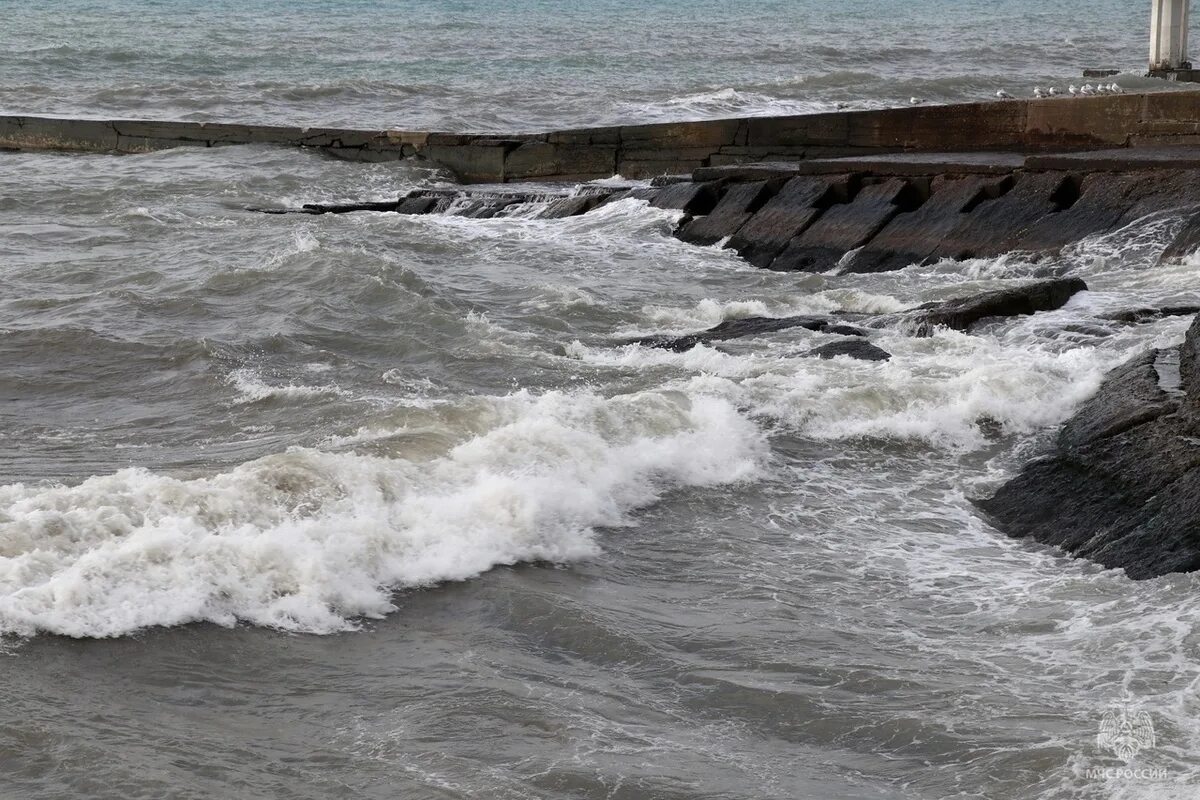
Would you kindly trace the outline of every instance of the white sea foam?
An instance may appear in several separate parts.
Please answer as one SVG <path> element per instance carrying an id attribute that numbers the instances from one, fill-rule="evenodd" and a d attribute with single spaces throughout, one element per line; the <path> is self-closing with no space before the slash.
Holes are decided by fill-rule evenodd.
<path id="1" fill-rule="evenodd" d="M 17 484 L 0 487 L 0 632 L 23 634 L 44 631 L 79 637 L 119 636 L 144 627 L 206 620 L 227 626 L 239 621 L 291 630 L 321 633 L 353 628 L 355 618 L 388 614 L 392 589 L 470 578 L 496 565 L 535 560 L 569 562 L 596 553 L 593 527 L 630 524 L 629 511 L 653 502 L 666 488 L 730 483 L 752 475 L 765 447 L 756 429 L 723 400 L 649 392 L 606 399 L 587 393 L 518 394 L 494 400 L 495 426 L 429 463 L 296 448 L 211 477 L 186 480 L 137 469 L 91 478 L 76 486 L 39 487 Z"/>
<path id="2" fill-rule="evenodd" d="M 271 385 L 253 368 L 243 367 L 234 370 L 227 376 L 227 381 L 239 394 L 239 401 L 245 403 L 254 403 L 271 399 L 292 401 L 324 396 L 338 396 L 346 393 L 337 385 L 315 386 L 291 383 L 279 385 Z"/>

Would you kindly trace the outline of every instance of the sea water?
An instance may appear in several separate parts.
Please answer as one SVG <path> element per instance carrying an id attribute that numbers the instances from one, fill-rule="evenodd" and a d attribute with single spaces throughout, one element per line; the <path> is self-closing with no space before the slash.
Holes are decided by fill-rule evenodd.
<path id="1" fill-rule="evenodd" d="M 1182 219 L 1163 213 L 1041 261 L 1015 255 L 868 275 L 781 274 L 752 268 L 724 249 L 690 247 L 669 236 L 678 216 L 629 199 L 574 219 L 259 215 L 245 207 L 385 197 L 445 180 L 422 164 L 358 165 L 290 150 L 241 147 L 135 156 L 0 153 L 0 665 L 0 798 L 1026 798 L 1191 797 L 1200 775 L 1198 579 L 1178 574 L 1143 583 L 994 531 L 969 504 L 1039 451 L 1112 366 L 1147 347 L 1177 344 L 1187 318 L 1123 325 L 1103 318 L 1125 308 L 1197 303 L 1196 259 L 1157 264 Z M 943 102 L 986 97 L 997 87 L 1068 82 L 1082 64 L 1137 65 L 1143 12 L 1112 1 L 1077 8 L 1029 3 L 527 3 L 466 2 L 12 4 L 0 34 L 0 102 L 10 111 L 495 130 L 902 103 L 915 93 Z M 729 319 L 838 311 L 887 312 L 1053 274 L 1082 276 L 1091 288 L 1057 311 L 919 339 L 880 330 L 889 363 L 800 358 L 829 337 L 800 329 L 676 353 L 622 344 L 632 336 L 692 332 Z M 1095 743 L 1104 713 L 1126 696 L 1154 721 L 1157 744 L 1126 766 Z"/>

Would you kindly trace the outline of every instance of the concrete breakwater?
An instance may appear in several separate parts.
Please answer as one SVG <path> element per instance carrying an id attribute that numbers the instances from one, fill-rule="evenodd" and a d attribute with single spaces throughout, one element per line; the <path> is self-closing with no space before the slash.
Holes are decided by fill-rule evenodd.
<path id="1" fill-rule="evenodd" d="M 900 152 L 960 151 L 1059 152 L 1087 149 L 1200 143 L 1200 94 L 1189 92 L 1158 93 L 996 102 L 625 126 L 506 135 L 384 130 L 380 131 L 169 121 L 69 119 L 14 115 L 0 116 L 0 149 L 136 153 L 176 147 L 260 144 L 313 148 L 339 158 L 362 161 L 426 158 L 448 167 L 465 183 L 500 183 L 522 181 L 585 181 L 619 174 L 631 178 L 687 173 L 700 168 L 773 160 L 789 161 Z"/>
<path id="2" fill-rule="evenodd" d="M 311 214 L 374 211 L 413 214 L 447 213 L 478 218 L 509 215 L 530 204 L 542 204 L 536 216 L 554 218 L 584 214 L 612 201 L 631 197 L 685 214 L 674 234 L 682 240 L 699 245 L 723 244 L 757 266 L 783 271 L 883 272 L 925 262 L 997 256 L 1012 251 L 1051 252 L 1090 236 L 1110 232 L 1151 213 L 1200 205 L 1200 147 L 1122 148 L 1118 149 L 1028 156 L 1010 153 L 899 154 L 708 167 L 638 187 L 585 186 L 571 194 L 554 195 L 510 189 L 421 190 L 395 200 L 334 205 L 312 204 L 292 211 Z M 1180 236 L 1195 237 L 1189 226 Z"/>
<path id="3" fill-rule="evenodd" d="M 512 188 L 425 190 L 386 201 L 271 210 L 277 213 L 393 212 L 403 214 L 447 214 L 483 218 L 519 215 L 550 219 L 586 214 L 618 199 L 633 198 L 683 213 L 674 235 L 693 244 L 732 248 L 753 264 L 778 270 L 877 273 L 935 261 L 993 257 L 1015 251 L 1046 256 L 1087 238 L 1116 231 L 1158 213 L 1184 218 L 1159 259 L 1179 261 L 1200 249 L 1200 146 L 1121 148 L 1060 154 L 969 153 L 899 154 L 706 167 L 647 186 L 590 185 L 557 194 Z M 1194 487 L 1200 475 L 1194 410 L 1200 391 L 1195 372 L 1199 320 L 1182 348 L 1148 353 L 1115 370 L 1101 391 L 1063 428 L 1051 453 L 1034 461 L 978 506 L 1001 531 L 1063 548 L 1139 579 L 1200 568 L 1200 512 Z M 773 336 L 800 329 L 831 336 L 831 341 L 801 356 L 886 361 L 893 356 L 876 344 L 881 329 L 926 337 L 939 326 L 970 333 L 995 319 L 1057 311 L 1088 287 L 1077 277 L 1057 275 L 1055 261 L 1048 260 L 1048 279 L 888 314 L 832 314 L 727 320 L 703 332 L 613 342 L 679 351 L 741 338 Z M 1194 306 L 1131 308 L 1100 319 L 1131 326 L 1168 316 L 1193 316 L 1199 309 Z"/>

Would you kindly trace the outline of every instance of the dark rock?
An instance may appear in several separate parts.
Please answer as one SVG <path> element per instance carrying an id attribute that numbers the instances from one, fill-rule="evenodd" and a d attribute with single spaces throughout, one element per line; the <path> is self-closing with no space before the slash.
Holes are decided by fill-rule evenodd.
<path id="1" fill-rule="evenodd" d="M 586 194 L 563 198 L 553 201 L 538 215 L 538 219 L 561 219 L 581 215 L 599 206 L 608 198 L 608 193 L 602 194 Z"/>
<path id="2" fill-rule="evenodd" d="M 650 187 L 663 187 L 676 184 L 693 182 L 694 178 L 685 174 L 683 175 L 662 175 L 654 177 L 650 182 Z"/>
<path id="3" fill-rule="evenodd" d="M 675 210 L 680 210 L 692 215 L 708 214 L 716 207 L 720 182 L 708 182 L 706 183 L 678 183 L 658 189 L 650 204 L 655 208 Z"/>
<path id="4" fill-rule="evenodd" d="M 1013 250 L 1022 231 L 1046 215 L 1060 211 L 1066 198 L 1072 197 L 1074 190 L 1072 178 L 1064 173 L 1030 173 L 1017 176 L 1013 188 L 996 198 L 984 200 L 947 234 L 929 257 L 934 260 L 945 258 L 960 260 L 971 258 L 992 258 Z"/>
<path id="5" fill-rule="evenodd" d="M 1200 250 L 1200 212 L 1193 212 L 1188 217 L 1183 227 L 1173 240 L 1164 251 L 1159 259 L 1159 263 L 1182 260 Z"/>
<path id="6" fill-rule="evenodd" d="M 1096 173 L 1084 177 L 1076 199 L 1060 191 L 1060 204 L 1063 210 L 1045 216 L 1028 227 L 1016 240 L 1014 250 L 1045 251 L 1056 250 L 1090 236 L 1107 232 L 1118 226 L 1123 216 L 1128 212 L 1135 202 L 1131 197 L 1147 179 L 1153 179 L 1148 175 L 1127 175 Z"/>
<path id="7" fill-rule="evenodd" d="M 330 213 L 339 214 L 363 211 L 382 212 L 392 212 L 396 210 L 399 204 L 400 200 L 369 202 L 363 202 L 340 204 L 325 204 L 311 203 L 302 205 L 303 211 L 320 214 Z"/>
<path id="8" fill-rule="evenodd" d="M 737 232 L 772 196 L 774 189 L 766 180 L 757 182 L 732 184 L 724 193 L 714 209 L 707 215 L 693 220 L 682 226 L 676 234 L 683 241 L 704 246 L 711 245 Z"/>
<path id="9" fill-rule="evenodd" d="M 897 215 L 875 236 L 853 256 L 846 267 L 847 272 L 868 273 L 896 270 L 931 260 L 944 239 L 963 222 L 963 216 L 988 197 L 998 196 L 1003 186 L 1004 179 L 989 177 L 968 177 L 957 179 L 938 178 L 934 182 L 930 198 L 915 210 Z"/>
<path id="10" fill-rule="evenodd" d="M 1200 317 L 1197 317 L 1188 331 L 1179 352 L 1179 368 L 1181 387 L 1186 396 L 1185 411 L 1194 415 L 1200 412 Z"/>
<path id="11" fill-rule="evenodd" d="M 1123 568 L 1131 578 L 1140 579 L 1200 569 L 1200 425 L 1194 412 L 1200 400 L 1200 376 L 1195 365 L 1200 319 L 1195 321 L 1182 348 L 1144 353 L 1111 372 L 1093 398 L 1086 402 L 1060 432 L 1053 453 L 1032 462 L 991 497 L 975 502 L 999 529 L 1015 537 L 1029 537 L 1112 568 Z M 1178 356 L 1182 392 L 1164 385 L 1164 376 Z"/>
<path id="12" fill-rule="evenodd" d="M 695 170 L 692 174 L 692 179 L 698 181 L 728 180 L 747 181 L 780 179 L 785 180 L 804 173 L 801 164 L 797 162 L 760 162 L 745 164 L 733 164 L 705 167 Z"/>
<path id="13" fill-rule="evenodd" d="M 1115 227 L 1120 227 L 1136 221 L 1149 214 L 1192 207 L 1200 203 L 1200 170 L 1168 170 L 1152 173 L 1144 173 L 1134 184 L 1127 198 L 1130 206 Z"/>
<path id="14" fill-rule="evenodd" d="M 403 199 L 394 210 L 398 213 L 402 214 L 417 215 L 429 214 L 435 211 L 439 202 L 439 198 L 432 196 L 414 196 Z"/>
<path id="15" fill-rule="evenodd" d="M 1102 315 L 1101 319 L 1125 323 L 1139 324 L 1173 316 L 1189 316 L 1200 313 L 1200 306 L 1169 306 L 1171 307 L 1129 309 Z"/>
<path id="16" fill-rule="evenodd" d="M 986 318 L 1020 316 L 1062 308 L 1076 293 L 1087 290 L 1086 283 L 1079 278 L 1061 278 L 1039 281 L 1021 286 L 982 293 L 968 297 L 925 304 L 912 311 L 899 315 L 915 325 L 915 335 L 926 335 L 936 327 L 946 327 L 957 330 L 966 331 L 974 324 Z"/>
<path id="17" fill-rule="evenodd" d="M 825 272 L 833 268 L 849 252 L 865 244 L 894 217 L 906 208 L 915 206 L 919 201 L 919 194 L 911 182 L 901 179 L 892 179 L 885 182 L 865 185 L 849 203 L 832 205 L 801 233 L 792 240 L 769 265 L 771 270 Z"/>
<path id="18" fill-rule="evenodd" d="M 627 343 L 683 352 L 689 350 L 698 345 L 797 328 L 820 332 L 828 332 L 832 326 L 838 328 L 839 332 L 847 330 L 846 326 L 835 325 L 828 317 L 810 316 L 794 316 L 782 318 L 767 318 L 755 317 L 725 321 L 714 327 L 698 333 L 678 337 L 666 336 L 655 336 L 632 340 Z M 850 328 L 857 333 L 862 333 Z"/>
<path id="19" fill-rule="evenodd" d="M 800 177 L 792 179 L 732 236 L 728 246 L 753 265 L 763 267 L 769 266 L 790 241 L 805 230 L 837 196 L 847 196 L 849 189 L 850 175 L 832 177 Z"/>
<path id="20" fill-rule="evenodd" d="M 1105 380 L 1105 388 L 1082 405 L 1074 417 L 1060 429 L 1057 445 L 1062 448 L 1077 448 L 1097 440 L 1111 437 L 1175 410 L 1179 401 L 1167 393 L 1159 384 L 1159 373 L 1156 367 L 1158 351 L 1151 350 L 1133 359 L 1109 373 Z"/>
<path id="21" fill-rule="evenodd" d="M 522 198 L 511 196 L 500 196 L 496 197 L 476 197 L 467 199 L 463 204 L 447 212 L 452 216 L 480 219 L 487 219 L 494 218 L 507 208 L 513 205 L 523 202 Z"/>
<path id="22" fill-rule="evenodd" d="M 833 342 L 809 351 L 806 355 L 818 357 L 824 359 L 830 359 L 840 356 L 847 356 L 854 359 L 870 361 L 883 361 L 890 360 L 891 354 L 875 345 L 865 339 L 846 339 Z"/>

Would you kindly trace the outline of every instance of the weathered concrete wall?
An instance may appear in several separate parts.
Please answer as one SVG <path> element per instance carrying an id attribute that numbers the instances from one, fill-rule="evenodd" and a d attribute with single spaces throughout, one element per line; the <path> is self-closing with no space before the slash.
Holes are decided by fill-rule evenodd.
<path id="1" fill-rule="evenodd" d="M 1123 147 L 1153 144 L 1200 144 L 1200 92 L 1162 93 L 996 102 L 835 113 L 609 127 L 506 136 L 424 132 L 382 131 L 180 122 L 78 120 L 0 115 L 0 148 L 137 153 L 174 147 L 257 143 L 315 148 L 344 159 L 379 162 L 421 155 L 445 165 L 467 182 L 574 181 L 621 175 L 636 178 L 685 173 L 704 167 L 776 160 L 786 161 L 909 151 L 1012 151 L 1052 153 L 1099 147 Z"/>

